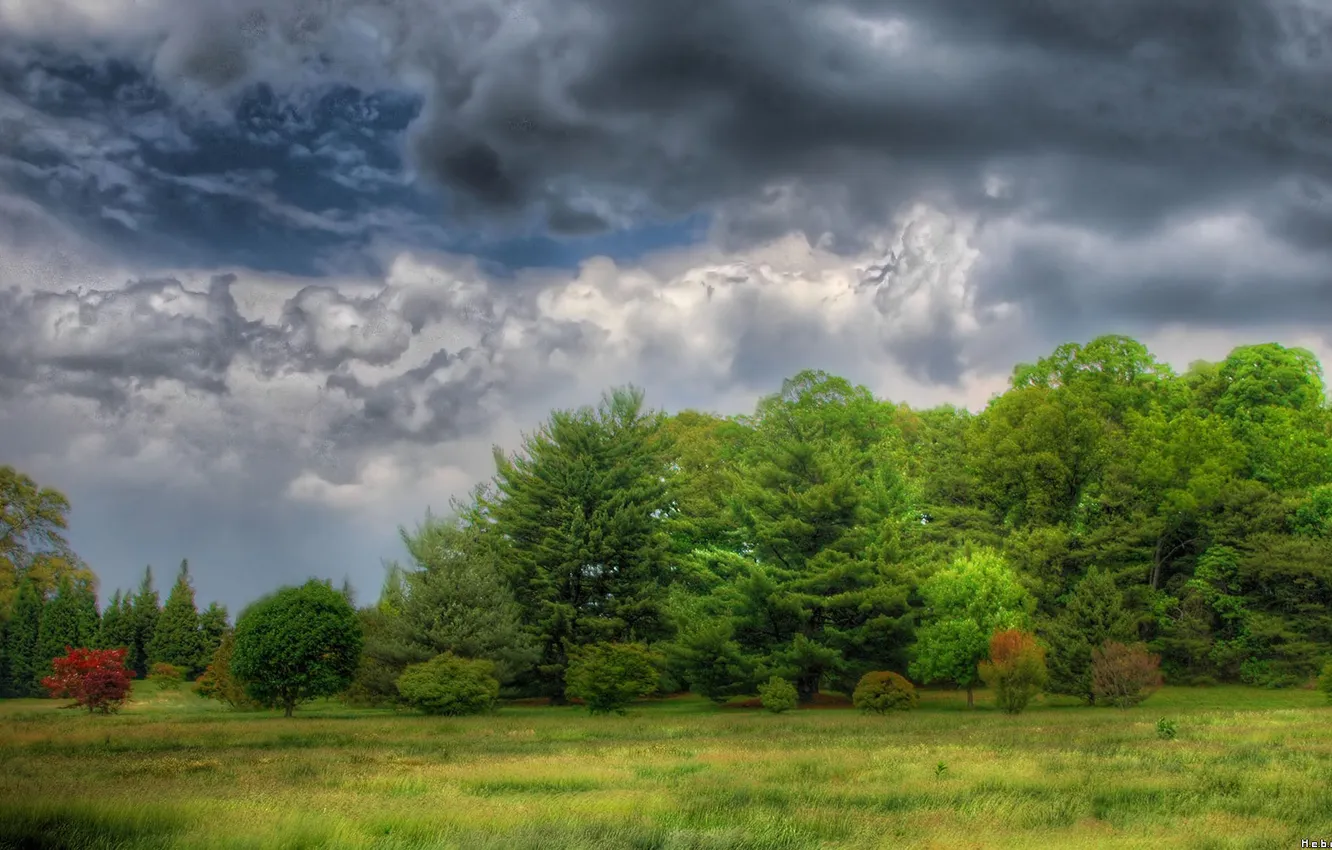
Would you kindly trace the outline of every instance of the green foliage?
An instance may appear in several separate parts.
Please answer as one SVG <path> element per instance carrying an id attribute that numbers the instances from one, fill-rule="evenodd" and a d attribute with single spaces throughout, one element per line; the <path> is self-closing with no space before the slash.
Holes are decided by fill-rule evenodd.
<path id="1" fill-rule="evenodd" d="M 760 685 L 758 689 L 760 699 L 764 709 L 773 713 L 782 713 L 796 708 L 798 701 L 798 693 L 796 687 L 788 680 L 774 675 L 765 683 Z"/>
<path id="2" fill-rule="evenodd" d="M 567 675 L 567 695 L 582 700 L 592 714 L 624 713 L 628 705 L 634 700 L 652 693 L 657 690 L 663 658 L 639 644 L 623 644 L 601 643 L 587 646 L 571 651 Z"/>
<path id="3" fill-rule="evenodd" d="M 853 704 L 857 709 L 869 713 L 884 714 L 890 711 L 906 711 L 917 707 L 919 698 L 913 684 L 900 674 L 888 671 L 866 673 L 858 683 L 853 694 Z"/>
<path id="4" fill-rule="evenodd" d="M 356 614 L 345 597 L 324 582 L 312 579 L 303 585 L 283 589 L 250 605 L 237 620 L 230 673 L 243 683 L 250 697 L 264 706 L 281 707 L 289 718 L 298 704 L 315 698 L 339 693 L 349 685 L 362 647 L 362 633 Z"/>
<path id="5" fill-rule="evenodd" d="M 1134 639 L 1135 629 L 1132 618 L 1123 608 L 1122 595 L 1111 573 L 1092 567 L 1074 587 L 1055 619 L 1043 629 L 1049 648 L 1048 663 L 1050 692 L 1080 697 L 1090 704 L 1095 700 L 1091 685 L 1092 650 L 1110 640 L 1124 642 Z"/>
<path id="6" fill-rule="evenodd" d="M 661 415 L 644 411 L 642 391 L 627 389 L 608 393 L 599 408 L 554 412 L 546 426 L 526 439 L 521 453 L 509 458 L 496 451 L 498 497 L 477 506 L 495 521 L 497 530 L 507 543 L 506 560 L 515 596 L 540 652 L 539 664 L 527 675 L 524 684 L 562 700 L 570 650 L 601 642 L 655 641 L 670 638 L 670 622 L 662 609 L 668 581 L 669 543 L 663 521 L 672 506 L 667 481 L 669 470 Z"/>
<path id="7" fill-rule="evenodd" d="M 1317 681 L 1317 689 L 1326 696 L 1329 702 L 1332 702 L 1332 661 L 1325 664 Z"/>
<path id="8" fill-rule="evenodd" d="M 753 676 L 753 666 L 743 653 L 739 645 L 733 638 L 733 628 L 729 622 L 723 620 L 702 626 L 684 636 L 677 645 L 676 655 L 681 672 L 693 692 L 719 703 L 748 690 Z"/>
<path id="9" fill-rule="evenodd" d="M 146 681 L 152 684 L 160 691 L 180 689 L 186 677 L 186 672 L 180 668 L 165 662 L 157 662 L 151 665 Z"/>
<path id="10" fill-rule="evenodd" d="M 42 692 L 40 688 L 40 679 L 46 675 L 49 661 L 45 665 L 40 662 L 39 639 L 43 608 L 43 602 L 32 582 L 25 580 L 19 584 L 12 612 L 6 628 L 6 648 L 5 695 L 19 697 L 39 696 Z"/>
<path id="11" fill-rule="evenodd" d="M 155 633 L 158 619 L 161 612 L 159 596 L 153 585 L 152 571 L 150 565 L 146 569 L 138 591 L 133 597 L 130 609 L 130 616 L 133 623 L 133 642 L 128 649 L 128 662 L 136 677 L 142 678 L 146 676 L 150 661 L 149 647 Z"/>
<path id="12" fill-rule="evenodd" d="M 206 609 L 199 614 L 199 630 L 201 638 L 202 649 L 201 658 L 206 662 L 211 659 L 230 627 L 227 609 L 216 602 L 212 602 Z"/>
<path id="13" fill-rule="evenodd" d="M 150 667 L 158 663 L 165 663 L 180 669 L 186 675 L 192 675 L 206 665 L 205 645 L 195 601 L 194 590 L 190 580 L 187 562 L 183 561 L 177 579 L 155 624 L 152 637 L 147 646 Z"/>
<path id="14" fill-rule="evenodd" d="M 991 549 L 979 549 L 956 559 L 949 567 L 935 573 L 921 585 L 920 593 L 926 604 L 925 623 L 917 632 L 917 655 L 911 666 L 911 677 L 924 682 L 948 681 L 967 689 L 969 706 L 973 704 L 973 689 L 979 678 L 978 665 L 988 654 L 990 636 L 1003 629 L 1024 627 L 1029 623 L 1034 601 L 1000 554 Z"/>
<path id="15" fill-rule="evenodd" d="M 429 661 L 408 666 L 395 684 L 403 702 L 427 714 L 458 716 L 482 713 L 493 709 L 499 693 L 499 681 L 494 677 L 495 667 L 492 661 L 461 658 L 446 652 Z"/>
<path id="16" fill-rule="evenodd" d="M 232 675 L 231 664 L 235 640 L 233 631 L 229 630 L 224 633 L 203 674 L 198 677 L 195 691 L 198 696 L 219 701 L 233 709 L 255 708 L 260 706 L 247 693 L 243 684 Z"/>
<path id="17" fill-rule="evenodd" d="M 84 636 L 84 622 L 80 613 L 79 598 L 68 576 L 61 578 L 54 595 L 47 601 L 42 610 L 35 659 L 35 664 L 44 677 L 49 671 L 53 660 L 66 655 L 70 648 L 86 648 L 82 640 Z"/>
<path id="18" fill-rule="evenodd" d="M 1157 721 L 1156 728 L 1157 737 L 1163 740 L 1172 740 L 1176 738 L 1178 733 L 1177 722 L 1166 718 L 1162 718 Z"/>

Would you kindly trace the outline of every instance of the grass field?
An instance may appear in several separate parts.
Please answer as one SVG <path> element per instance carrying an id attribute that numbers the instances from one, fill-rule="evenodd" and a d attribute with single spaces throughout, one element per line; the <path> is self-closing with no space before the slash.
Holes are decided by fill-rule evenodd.
<path id="1" fill-rule="evenodd" d="M 442 719 L 317 704 L 289 720 L 271 713 L 232 713 L 185 693 L 154 693 L 147 687 L 120 716 L 94 717 L 41 700 L 0 701 L 0 848 L 428 848 L 561 850 L 565 848 L 774 848 L 989 847 L 1296 848 L 1302 838 L 1332 839 L 1332 710 L 1318 693 L 1237 688 L 1165 689 L 1136 710 L 1090 709 L 1049 700 L 1014 719 L 983 705 L 968 713 L 958 693 L 926 693 L 918 712 L 873 718 L 850 710 L 804 710 L 785 715 L 715 707 L 692 696 L 642 704 L 625 717 L 591 718 L 578 708 L 506 707 L 488 718 Z M 1158 740 L 1154 724 L 1162 715 L 1178 721 L 1176 740 Z"/>

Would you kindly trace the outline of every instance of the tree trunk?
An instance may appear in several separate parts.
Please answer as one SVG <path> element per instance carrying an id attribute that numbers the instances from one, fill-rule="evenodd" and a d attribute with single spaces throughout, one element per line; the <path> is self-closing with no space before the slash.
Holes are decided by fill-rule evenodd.
<path id="1" fill-rule="evenodd" d="M 967 706 L 969 709 L 974 708 L 974 684 L 967 684 Z"/>
<path id="2" fill-rule="evenodd" d="M 294 702 L 288 701 L 284 706 L 284 716 L 288 718 L 293 717 L 294 711 Z"/>

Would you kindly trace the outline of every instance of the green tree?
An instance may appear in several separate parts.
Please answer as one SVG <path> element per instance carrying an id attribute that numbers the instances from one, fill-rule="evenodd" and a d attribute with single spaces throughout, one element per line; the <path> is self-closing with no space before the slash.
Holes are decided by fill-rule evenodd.
<path id="1" fill-rule="evenodd" d="M 409 665 L 397 680 L 397 688 L 404 702 L 427 714 L 455 716 L 477 714 L 492 710 L 495 706 L 500 686 L 494 675 L 494 664 L 488 660 L 459 658 L 448 652 L 426 662 Z"/>
<path id="2" fill-rule="evenodd" d="M 129 648 L 127 663 L 134 672 L 136 678 L 145 678 L 150 665 L 150 654 L 149 647 L 155 633 L 157 622 L 161 612 L 159 596 L 153 585 L 152 571 L 150 565 L 145 570 L 138 592 L 133 596 L 130 607 L 130 616 L 133 623 L 133 642 Z"/>
<path id="3" fill-rule="evenodd" d="M 327 583 L 312 579 L 303 585 L 283 589 L 248 606 L 237 621 L 230 672 L 244 684 L 248 695 L 264 706 L 280 707 L 289 718 L 297 705 L 318 697 L 339 693 L 351 683 L 363 642 L 359 620 L 346 598 Z"/>
<path id="4" fill-rule="evenodd" d="M 39 595 L 44 597 L 54 592 L 60 578 L 67 574 L 72 579 L 91 578 L 91 573 L 71 552 L 65 535 L 70 504 L 64 494 L 52 488 L 39 486 L 33 479 L 10 466 L 0 466 L 0 611 L 12 608 L 19 584 L 25 576 L 33 583 Z"/>
<path id="5" fill-rule="evenodd" d="M 39 681 L 47 672 L 39 662 L 39 637 L 44 602 L 31 581 L 24 580 L 19 584 L 7 630 L 7 646 L 5 655 L 7 660 L 6 695 L 18 697 L 42 696 Z"/>
<path id="6" fill-rule="evenodd" d="M 199 627 L 203 648 L 202 658 L 211 659 L 230 627 L 228 611 L 225 607 L 216 602 L 211 602 L 207 608 L 199 614 Z"/>
<path id="7" fill-rule="evenodd" d="M 68 577 L 62 577 L 53 596 L 47 601 L 42 610 L 35 661 L 41 678 L 51 674 L 51 662 L 56 658 L 66 655 L 69 648 L 87 648 L 80 645 L 81 627 L 80 607 L 77 592 Z"/>
<path id="8" fill-rule="evenodd" d="M 578 648 L 572 653 L 567 673 L 568 695 L 584 701 L 591 714 L 625 713 L 626 708 L 633 700 L 652 693 L 657 689 L 663 659 L 640 644 L 622 644 L 601 643 Z"/>
<path id="9" fill-rule="evenodd" d="M 150 665 L 164 663 L 180 669 L 187 676 L 192 677 L 206 665 L 203 636 L 201 632 L 194 591 L 188 571 L 188 562 L 183 560 L 177 578 L 156 622 L 147 650 Z"/>
<path id="10" fill-rule="evenodd" d="M 1110 573 L 1092 567 L 1076 585 L 1065 601 L 1058 615 L 1044 630 L 1050 650 L 1048 656 L 1049 692 L 1080 697 L 1090 704 L 1095 702 L 1091 684 L 1092 651 L 1108 641 L 1129 642 L 1134 638 L 1136 631 L 1132 617 L 1124 611 L 1121 592 Z"/>
<path id="11" fill-rule="evenodd" d="M 102 616 L 96 640 L 96 648 L 107 649 L 123 648 L 128 651 L 134 640 L 134 624 L 129 599 L 118 590 L 113 595 Z"/>
<path id="12" fill-rule="evenodd" d="M 667 485 L 668 457 L 659 415 L 644 410 L 642 392 L 632 388 L 611 391 L 597 410 L 554 412 L 546 425 L 525 441 L 523 451 L 509 459 L 496 451 L 498 499 L 480 506 L 493 518 L 506 544 L 515 595 L 540 652 L 540 662 L 527 683 L 548 693 L 556 701 L 564 700 L 564 675 L 571 649 L 592 643 L 659 641 L 670 637 L 670 622 L 663 610 L 668 574 L 668 541 L 662 523 L 671 503 Z"/>
<path id="13" fill-rule="evenodd" d="M 949 681 L 967 689 L 968 708 L 974 706 L 974 687 L 979 678 L 978 666 L 987 656 L 991 636 L 998 630 L 1027 627 L 1035 603 L 1001 555 L 993 550 L 981 549 L 958 558 L 948 567 L 934 574 L 921 585 L 920 592 L 926 604 L 925 625 L 917 631 L 917 655 L 911 666 L 911 677 L 924 682 Z"/>
<path id="14" fill-rule="evenodd" d="M 232 673 L 231 665 L 235 642 L 234 632 L 228 629 L 221 638 L 220 642 L 203 674 L 198 678 L 196 692 L 200 697 L 218 700 L 233 709 L 242 709 L 256 707 L 256 703 L 248 695 L 243 684 Z"/>

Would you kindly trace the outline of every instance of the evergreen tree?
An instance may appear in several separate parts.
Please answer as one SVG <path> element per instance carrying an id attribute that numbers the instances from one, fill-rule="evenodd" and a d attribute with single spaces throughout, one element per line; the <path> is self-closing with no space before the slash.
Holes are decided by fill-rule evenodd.
<path id="1" fill-rule="evenodd" d="M 1049 681 L 1047 688 L 1048 692 L 1076 696 L 1093 704 L 1094 696 L 1091 685 L 1092 651 L 1099 648 L 1108 640 L 1127 642 L 1134 640 L 1135 630 L 1133 619 L 1122 608 L 1122 595 L 1110 573 L 1093 567 L 1076 585 L 1058 616 L 1049 624 L 1046 633 L 1050 648 L 1048 659 Z"/>
<path id="2" fill-rule="evenodd" d="M 199 614 L 199 624 L 203 649 L 203 656 L 205 660 L 210 659 L 217 650 L 224 636 L 229 629 L 229 617 L 227 609 L 216 602 L 212 602 L 206 609 Z"/>
<path id="3" fill-rule="evenodd" d="M 17 697 L 39 696 L 42 692 L 39 687 L 39 679 L 46 674 L 37 666 L 38 644 L 43 605 L 43 601 L 35 586 L 26 578 L 19 583 L 8 631 L 7 654 L 8 662 L 8 694 Z"/>
<path id="4" fill-rule="evenodd" d="M 97 597 L 94 582 L 85 578 L 80 578 L 75 581 L 74 587 L 76 601 L 78 630 L 76 647 L 93 648 L 100 630 L 100 617 L 97 604 Z"/>
<path id="5" fill-rule="evenodd" d="M 541 656 L 533 683 L 559 702 L 564 699 L 564 675 L 571 648 L 594 643 L 652 641 L 670 636 L 670 623 L 663 610 L 669 557 L 662 519 L 670 508 L 661 415 L 644 411 L 642 392 L 633 388 L 611 391 L 597 410 L 555 412 L 545 427 L 525 441 L 523 453 L 510 459 L 497 452 L 497 486 L 502 496 L 493 506 L 493 518 L 510 549 L 505 560 L 512 565 L 512 583 L 526 623 L 540 647 Z"/>
<path id="6" fill-rule="evenodd" d="M 130 607 L 130 617 L 133 624 L 133 642 L 129 649 L 127 663 L 134 671 L 137 679 L 145 678 L 150 665 L 149 645 L 155 633 L 158 618 L 160 614 L 159 596 L 153 585 L 151 565 L 145 571 L 138 593 L 134 595 Z"/>
<path id="7" fill-rule="evenodd" d="M 101 620 L 96 642 L 98 648 L 106 649 L 129 648 L 134 643 L 134 625 L 128 596 L 117 590 L 108 604 Z"/>
<path id="8" fill-rule="evenodd" d="M 54 659 L 65 655 L 68 648 L 80 648 L 79 639 L 81 635 L 80 622 L 81 618 L 79 594 L 68 577 L 62 577 L 52 598 L 43 607 L 40 620 L 37 652 L 34 661 L 39 679 L 51 674 L 51 663 Z"/>
<path id="9" fill-rule="evenodd" d="M 206 665 L 203 642 L 193 588 L 189 578 L 187 561 L 182 561 L 180 571 L 157 620 L 148 648 L 149 664 L 166 663 L 178 668 L 189 677 Z"/>

